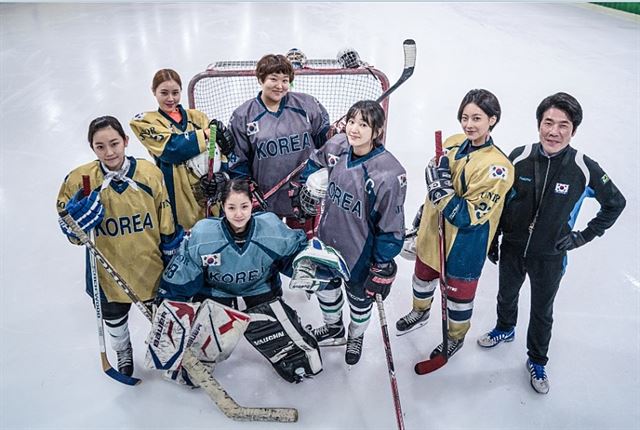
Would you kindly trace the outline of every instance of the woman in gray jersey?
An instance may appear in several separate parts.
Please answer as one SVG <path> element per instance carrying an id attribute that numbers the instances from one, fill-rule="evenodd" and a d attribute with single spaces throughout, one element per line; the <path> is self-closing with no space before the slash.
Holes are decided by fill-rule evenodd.
<path id="1" fill-rule="evenodd" d="M 302 228 L 301 224 L 294 214 L 288 196 L 289 184 L 280 182 L 308 159 L 311 153 L 325 143 L 329 125 L 329 117 L 325 108 L 311 95 L 288 91 L 294 79 L 293 67 L 284 55 L 267 54 L 260 59 L 256 67 L 256 75 L 262 89 L 256 97 L 245 102 L 234 111 L 230 120 L 229 127 L 237 143 L 229 165 L 231 177 L 240 177 L 253 179 L 262 193 L 267 193 L 271 190 L 275 190 L 266 200 L 267 210 L 286 218 L 287 225 L 293 228 Z"/>
<path id="2" fill-rule="evenodd" d="M 351 365 L 356 364 L 361 356 L 364 333 L 370 321 L 373 296 L 377 293 L 387 296 L 396 272 L 394 258 L 402 249 L 404 229 L 404 204 L 406 193 L 406 172 L 395 157 L 381 145 L 385 114 L 378 102 L 366 100 L 358 102 L 351 107 L 347 114 L 346 132 L 334 136 L 324 146 L 313 153 L 300 179 L 304 181 L 314 172 L 324 168 L 328 169 L 328 183 L 323 211 L 318 230 L 318 237 L 326 244 L 336 249 L 341 253 L 350 269 L 351 277 L 346 286 L 351 318 L 349 326 L 345 361 Z M 320 345 L 343 345 L 345 329 L 342 320 L 342 307 L 344 300 L 340 282 L 332 282 L 326 289 L 316 292 L 326 325 L 312 330 Z M 299 209 L 303 214 L 312 215 L 303 204 Z M 309 184 L 305 184 L 300 194 L 304 195 Z"/>

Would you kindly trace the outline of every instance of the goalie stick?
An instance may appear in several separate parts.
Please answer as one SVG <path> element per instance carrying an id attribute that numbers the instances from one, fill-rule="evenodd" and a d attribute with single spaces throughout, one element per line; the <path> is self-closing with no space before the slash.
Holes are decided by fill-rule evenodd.
<path id="1" fill-rule="evenodd" d="M 398 430 L 404 430 L 404 425 L 403 416 L 394 365 L 387 324 L 386 317 L 381 294 L 376 294 L 375 298 L 379 313 L 380 325 L 381 327 L 385 350 L 390 382 L 393 398 L 398 428 Z"/>
<path id="2" fill-rule="evenodd" d="M 298 411 L 293 408 L 244 407 L 239 405 L 226 391 L 206 368 L 194 355 L 192 351 L 188 349 L 184 352 L 182 365 L 197 384 L 201 386 L 222 412 L 229 418 L 240 421 L 263 421 L 286 422 L 296 422 L 298 418 Z M 71 229 L 78 238 L 97 259 L 107 272 L 148 320 L 152 322 L 152 314 L 150 310 L 141 300 L 112 265 L 90 239 L 88 235 L 80 228 L 66 210 L 62 210 L 59 214 L 62 219 Z"/>
<path id="3" fill-rule="evenodd" d="M 414 39 L 407 39 L 403 42 L 404 60 L 404 67 L 400 77 L 396 82 L 379 96 L 375 101 L 379 103 L 384 100 L 399 87 L 412 76 L 415 68 L 416 56 L 416 45 Z M 264 200 L 266 200 L 281 188 L 286 183 L 304 168 L 307 162 L 307 159 L 264 194 Z M 338 130 L 346 117 L 346 113 L 330 126 L 330 130 Z"/>
<path id="4" fill-rule="evenodd" d="M 89 253 L 90 272 L 91 276 L 93 297 L 97 326 L 100 351 L 100 356 L 102 368 L 106 375 L 121 383 L 132 386 L 139 384 L 142 380 L 121 373 L 110 364 L 106 351 L 103 317 L 100 295 L 100 291 L 96 260 L 94 254 Z M 83 193 L 85 197 L 91 193 L 90 180 L 88 175 L 82 175 L 83 187 Z M 91 231 L 91 240 L 95 243 L 94 231 Z"/>
<path id="5" fill-rule="evenodd" d="M 447 286 L 446 277 L 446 263 L 445 222 L 443 213 L 441 211 L 438 216 L 439 252 L 440 261 L 439 266 L 439 279 L 441 295 L 442 329 L 443 342 L 442 343 L 442 352 L 434 357 L 417 363 L 414 369 L 417 374 L 421 375 L 433 372 L 446 364 L 448 360 L 448 329 L 447 306 L 447 294 L 446 290 Z M 442 131 L 435 131 L 436 160 L 437 164 L 443 155 L 442 140 Z"/>

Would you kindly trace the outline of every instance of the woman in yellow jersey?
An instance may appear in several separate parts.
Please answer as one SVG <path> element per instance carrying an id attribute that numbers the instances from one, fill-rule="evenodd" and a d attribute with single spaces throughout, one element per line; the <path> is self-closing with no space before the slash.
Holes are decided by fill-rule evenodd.
<path id="1" fill-rule="evenodd" d="M 160 69 L 153 77 L 151 89 L 158 103 L 158 110 L 140 113 L 131 120 L 130 125 L 134 133 L 154 158 L 164 177 L 174 217 L 177 223 L 189 230 L 198 220 L 207 217 L 205 208 L 207 200 L 219 201 L 220 193 L 228 177 L 226 173 L 226 155 L 233 151 L 234 143 L 233 138 L 221 122 L 214 119 L 217 127 L 213 178 L 208 177 L 209 164 L 208 160 L 209 120 L 205 114 L 195 109 L 184 109 L 180 103 L 182 87 L 180 76 L 173 69 Z M 214 206 L 211 215 L 219 216 L 219 204 Z"/>
<path id="2" fill-rule="evenodd" d="M 110 115 L 94 119 L 90 124 L 88 134 L 89 144 L 99 159 L 77 167 L 67 175 L 58 194 L 57 205 L 58 210 L 66 209 L 84 231 L 88 232 L 95 229 L 95 244 L 142 300 L 147 301 L 155 297 L 164 266 L 181 243 L 183 230 L 174 226 L 174 221 L 160 170 L 149 161 L 126 156 L 125 151 L 129 140 L 118 120 Z M 130 377 L 133 372 L 132 350 L 128 326 L 128 313 L 131 307 L 131 301 L 103 268 L 98 266 L 98 277 L 103 315 L 111 340 L 111 344 L 118 356 L 118 367 L 120 372 Z M 62 221 L 62 230 L 72 243 L 79 244 L 79 240 Z M 92 295 L 91 269 L 88 263 L 86 269 L 87 292 Z M 88 196 L 84 196 L 84 177 L 88 177 L 91 192 Z"/>

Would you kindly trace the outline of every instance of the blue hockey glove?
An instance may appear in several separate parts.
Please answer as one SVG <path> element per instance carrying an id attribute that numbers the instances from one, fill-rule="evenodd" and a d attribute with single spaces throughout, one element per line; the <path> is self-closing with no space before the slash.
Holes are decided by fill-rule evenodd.
<path id="1" fill-rule="evenodd" d="M 378 263 L 374 263 L 371 267 L 364 284 L 366 295 L 373 297 L 377 294 L 381 294 L 384 301 L 390 292 L 391 286 L 395 278 L 397 271 L 397 265 L 392 259 L 390 262 Z"/>
<path id="2" fill-rule="evenodd" d="M 438 165 L 435 165 L 435 161 L 431 160 L 425 170 L 425 176 L 427 187 L 429 200 L 434 204 L 446 197 L 454 193 L 451 171 L 450 170 L 448 157 L 441 157 Z"/>
<path id="3" fill-rule="evenodd" d="M 569 251 L 582 246 L 592 240 L 596 236 L 590 233 L 587 229 L 582 232 L 578 231 L 572 231 L 562 238 L 557 241 L 556 246 L 557 251 Z"/>
<path id="4" fill-rule="evenodd" d="M 100 224 L 104 217 L 104 207 L 101 202 L 99 193 L 93 190 L 90 195 L 86 197 L 82 197 L 82 189 L 66 204 L 65 209 L 83 231 L 87 233 Z M 64 234 L 71 238 L 77 239 L 71 228 L 60 218 L 60 226 Z"/>
<path id="5" fill-rule="evenodd" d="M 160 249 L 162 253 L 162 260 L 165 268 L 168 265 L 172 258 L 177 252 L 181 244 L 184 237 L 184 231 L 183 226 L 177 225 L 173 236 L 164 236 L 161 240 Z"/>

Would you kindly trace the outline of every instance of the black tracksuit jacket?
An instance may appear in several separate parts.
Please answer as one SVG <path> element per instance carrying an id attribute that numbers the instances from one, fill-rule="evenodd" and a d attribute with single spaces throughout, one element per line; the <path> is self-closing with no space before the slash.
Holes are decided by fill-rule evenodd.
<path id="1" fill-rule="evenodd" d="M 623 195 L 597 163 L 571 146 L 567 146 L 562 152 L 551 157 L 544 154 L 540 143 L 515 148 L 509 156 L 515 167 L 515 181 L 505 206 L 500 223 L 503 234 L 503 245 L 519 252 L 524 256 L 540 257 L 562 255 L 566 251 L 558 251 L 555 246 L 556 242 L 572 230 L 583 200 L 587 197 L 595 197 L 601 206 L 596 216 L 589 221 L 582 234 L 588 242 L 596 236 L 602 236 L 606 229 L 612 226 L 625 207 L 626 201 Z"/>

